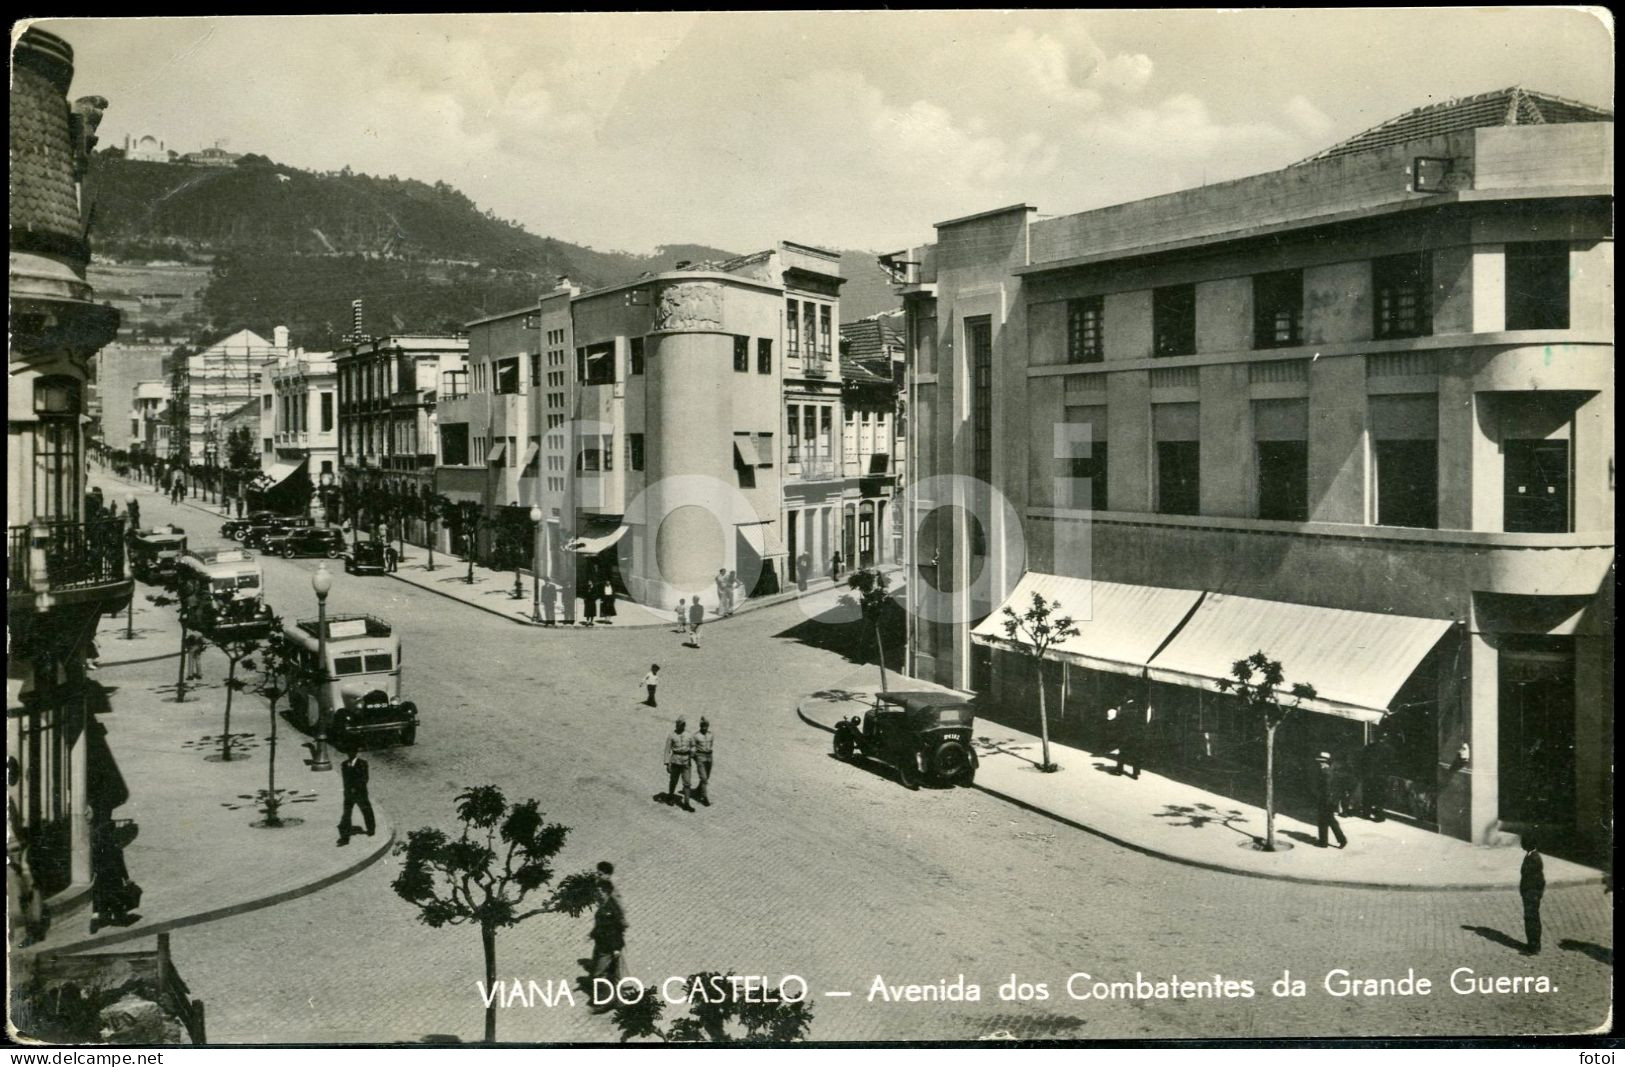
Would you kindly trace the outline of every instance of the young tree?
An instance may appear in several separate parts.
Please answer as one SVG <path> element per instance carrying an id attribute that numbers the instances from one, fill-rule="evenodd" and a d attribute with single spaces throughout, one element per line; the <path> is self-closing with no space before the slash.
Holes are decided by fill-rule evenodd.
<path id="1" fill-rule="evenodd" d="M 848 588 L 858 592 L 862 616 L 872 627 L 879 657 L 882 691 L 887 691 L 887 680 L 885 660 L 885 649 L 882 634 L 882 622 L 886 606 L 890 598 L 888 590 L 890 578 L 878 569 L 862 569 L 851 573 L 848 578 Z"/>
<path id="2" fill-rule="evenodd" d="M 275 781 L 279 718 L 278 701 L 301 681 L 318 679 L 320 672 L 311 667 L 285 635 L 281 617 L 273 615 L 269 622 L 270 635 L 266 640 L 259 660 L 261 675 L 258 692 L 268 700 L 270 719 L 268 774 L 264 826 L 273 828 L 284 825 L 279 815 L 280 800 Z"/>
<path id="3" fill-rule="evenodd" d="M 247 683 L 236 676 L 239 664 L 246 670 L 255 670 L 255 663 L 250 657 L 262 648 L 261 636 L 257 633 L 252 637 L 217 631 L 205 631 L 208 640 L 223 652 L 228 660 L 228 674 L 225 680 L 226 698 L 221 746 L 221 761 L 232 761 L 230 725 L 234 693 L 247 688 Z"/>
<path id="4" fill-rule="evenodd" d="M 1295 683 L 1288 688 L 1284 687 L 1284 671 L 1280 661 L 1271 659 L 1261 650 L 1231 664 L 1231 679 L 1219 679 L 1215 684 L 1221 692 L 1234 693 L 1246 708 L 1260 716 L 1265 724 L 1266 750 L 1266 833 L 1262 847 L 1263 851 L 1274 851 L 1274 752 L 1276 731 L 1290 713 L 1307 699 L 1314 699 L 1317 694 L 1313 686 L 1306 683 Z"/>
<path id="5" fill-rule="evenodd" d="M 1060 768 L 1050 760 L 1046 697 L 1043 679 L 1043 663 L 1047 652 L 1056 645 L 1079 634 L 1073 617 L 1058 615 L 1062 604 L 1057 600 L 1045 600 L 1040 593 L 1033 592 L 1031 606 L 1020 615 L 1008 605 L 1003 609 L 1005 638 L 1011 649 L 1030 658 L 1033 663 L 1037 685 L 1040 719 L 1042 754 L 1041 771 L 1052 772 Z"/>
<path id="6" fill-rule="evenodd" d="M 496 978 L 496 940 L 498 932 L 540 914 L 555 912 L 577 917 L 597 903 L 598 877 L 591 871 L 563 877 L 547 898 L 529 909 L 523 907 L 528 896 L 544 888 L 554 877 L 552 862 L 563 846 L 570 828 L 545 821 L 536 799 L 510 804 L 497 786 L 487 785 L 467 788 L 455 798 L 461 830 L 455 837 L 431 826 L 411 831 L 394 852 L 403 857 L 402 869 L 391 885 L 396 894 L 419 909 L 418 920 L 431 928 L 464 924 L 476 925 L 480 928 L 487 993 L 493 989 Z M 486 1006 L 484 1041 L 496 1042 L 495 998 Z"/>
<path id="7" fill-rule="evenodd" d="M 434 568 L 434 553 L 437 518 L 443 511 L 442 502 L 447 498 L 433 493 L 427 485 L 422 490 L 422 498 L 420 504 L 420 512 L 424 525 L 427 560 L 426 569 L 432 572 Z"/>
<path id="8" fill-rule="evenodd" d="M 176 703 L 185 702 L 187 689 L 186 682 L 186 670 L 188 655 L 194 635 L 189 633 L 189 606 L 183 597 L 164 594 L 148 596 L 149 602 L 159 607 L 179 605 L 178 615 L 181 628 L 180 654 L 176 688 Z"/>
<path id="9" fill-rule="evenodd" d="M 689 998 L 689 1014 L 662 1026 L 660 1022 L 666 1008 L 661 997 L 645 996 L 637 1001 L 620 1003 L 611 1016 L 620 1032 L 623 1044 L 635 1039 L 654 1037 L 668 1043 L 708 1042 L 717 1044 L 780 1045 L 806 1039 L 813 1018 L 812 1003 L 805 1000 L 792 1003 L 749 998 L 745 986 L 734 982 L 733 973 L 702 972 L 690 975 L 682 988 L 686 991 L 701 989 L 703 996 Z"/>

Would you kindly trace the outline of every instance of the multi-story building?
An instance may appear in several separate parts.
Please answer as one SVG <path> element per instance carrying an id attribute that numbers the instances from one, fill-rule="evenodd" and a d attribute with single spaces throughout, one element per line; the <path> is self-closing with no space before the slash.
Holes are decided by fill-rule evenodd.
<path id="1" fill-rule="evenodd" d="M 1289 720 L 1278 759 L 1291 769 L 1329 748 L 1343 765 L 1379 758 L 1391 807 L 1457 837 L 1492 844 L 1508 829 L 1536 826 L 1605 841 L 1611 812 L 1613 551 L 1612 113 L 1516 89 L 1418 109 L 1282 171 L 1051 219 L 1022 204 L 939 223 L 935 244 L 887 257 L 909 309 L 911 465 L 911 670 L 1019 712 L 1033 705 L 1032 666 L 999 646 L 1001 604 L 1025 608 L 1038 590 L 1084 621 L 1045 676 L 1051 705 L 1088 726 L 1130 686 L 1147 694 L 1156 749 L 1173 773 L 1253 761 L 1253 727 L 1215 687 L 1234 661 L 1261 649 L 1320 694 Z"/>
<path id="2" fill-rule="evenodd" d="M 464 335 L 401 335 L 362 337 L 360 301 L 355 302 L 355 336 L 361 338 L 335 353 L 333 361 L 337 378 L 337 462 L 339 483 L 355 500 L 364 488 L 387 488 L 402 497 L 435 493 L 435 469 L 440 450 L 436 407 L 442 377 L 465 368 L 469 342 Z M 424 524 L 416 520 L 406 531 L 409 536 L 422 537 Z"/>
<path id="3" fill-rule="evenodd" d="M 161 378 L 136 383 L 130 421 L 130 442 L 126 448 L 131 452 L 141 452 L 151 456 L 164 457 L 169 456 L 170 404 L 171 392 L 168 382 Z"/>
<path id="4" fill-rule="evenodd" d="M 274 341 L 269 341 L 250 330 L 241 330 L 187 357 L 184 378 L 176 392 L 177 416 L 185 421 L 180 429 L 183 440 L 174 442 L 184 450 L 185 460 L 193 466 L 208 466 L 207 454 L 221 455 L 224 441 L 220 424 L 225 417 L 260 396 L 260 375 L 269 367 L 287 356 L 290 347 L 287 328 L 279 326 L 273 331 Z"/>
<path id="5" fill-rule="evenodd" d="M 56 916 L 87 902 L 93 876 L 92 833 L 96 820 L 109 818 L 112 794 L 90 760 L 93 714 L 106 701 L 104 690 L 87 680 L 85 668 L 99 617 L 127 605 L 132 592 L 123 561 L 123 521 L 86 514 L 84 395 L 93 355 L 117 334 L 118 312 L 95 302 L 85 276 L 90 257 L 79 189 L 100 116 L 100 97 L 83 97 L 70 108 L 66 95 L 73 77 L 73 51 L 64 40 L 31 26 L 15 41 L 10 102 L 11 162 L 8 382 L 8 529 L 6 746 L 8 757 L 8 831 L 24 849 L 22 860 Z"/>
<path id="6" fill-rule="evenodd" d="M 166 362 L 174 346 L 125 343 L 114 341 L 99 352 L 94 360 L 95 388 L 95 404 L 101 410 L 89 412 L 98 430 L 101 447 L 113 452 L 127 452 L 140 440 L 136 398 L 138 384 L 164 378 Z"/>
<path id="7" fill-rule="evenodd" d="M 907 478 L 905 439 L 906 411 L 900 395 L 905 384 L 906 348 L 902 332 L 903 314 L 899 309 L 840 326 L 844 413 L 843 450 L 849 497 L 856 497 L 859 512 L 857 545 L 847 547 L 844 557 L 860 566 L 900 561 L 905 557 L 903 512 L 896 499 L 896 490 Z M 864 551 L 865 512 L 872 512 L 873 552 Z"/>
<path id="8" fill-rule="evenodd" d="M 311 353 L 295 350 L 264 372 L 255 430 L 262 449 L 261 467 L 267 479 L 266 502 L 274 511 L 303 510 L 316 498 L 315 491 L 322 486 L 336 486 L 339 477 L 337 371 L 331 352 Z"/>

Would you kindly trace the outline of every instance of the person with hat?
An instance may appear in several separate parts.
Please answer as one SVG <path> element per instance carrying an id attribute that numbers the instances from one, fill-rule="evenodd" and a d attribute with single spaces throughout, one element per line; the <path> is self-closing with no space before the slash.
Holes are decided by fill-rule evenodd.
<path id="1" fill-rule="evenodd" d="M 692 758 L 697 780 L 695 792 L 696 798 L 703 804 L 709 807 L 708 785 L 712 766 L 715 735 L 710 732 L 708 719 L 701 717 L 699 724 L 698 733 L 692 737 Z"/>
<path id="2" fill-rule="evenodd" d="M 1525 834 L 1521 840 L 1524 850 L 1524 855 L 1520 869 L 1519 891 L 1524 913 L 1525 945 L 1521 951 L 1525 955 L 1539 955 L 1542 945 L 1542 932 L 1541 907 L 1546 885 L 1543 859 L 1533 835 Z"/>
<path id="3" fill-rule="evenodd" d="M 1131 695 L 1123 700 L 1120 707 L 1108 710 L 1107 717 L 1112 729 L 1112 740 L 1116 745 L 1116 773 L 1120 776 L 1124 775 L 1125 764 L 1131 765 L 1129 777 L 1137 780 L 1140 767 L 1138 752 L 1139 731 L 1143 724 L 1143 715 Z"/>
<path id="4" fill-rule="evenodd" d="M 589 936 L 593 943 L 593 956 L 585 962 L 588 972 L 587 977 L 580 984 L 594 1002 L 593 1013 L 601 1013 L 612 1009 L 618 1003 L 613 995 L 599 1001 L 596 995 L 598 991 L 594 979 L 603 979 L 616 987 L 625 974 L 623 956 L 625 945 L 625 932 L 628 926 L 624 911 L 611 878 L 615 868 L 607 861 L 600 861 L 596 867 L 598 905 Z"/>
<path id="5" fill-rule="evenodd" d="M 1325 848 L 1328 844 L 1328 829 L 1335 838 L 1339 849 L 1346 848 L 1347 840 L 1336 817 L 1336 801 L 1331 754 L 1322 750 L 1317 757 L 1316 790 L 1316 800 L 1318 828 L 1318 847 Z"/>
<path id="6" fill-rule="evenodd" d="M 690 766 L 693 742 L 693 738 L 686 734 L 686 720 L 680 717 L 675 721 L 674 730 L 665 741 L 664 760 L 669 776 L 668 788 L 665 795 L 669 803 L 678 800 L 677 787 L 680 779 L 682 784 L 681 805 L 685 811 L 695 811 L 690 802 L 690 792 L 692 785 Z"/>

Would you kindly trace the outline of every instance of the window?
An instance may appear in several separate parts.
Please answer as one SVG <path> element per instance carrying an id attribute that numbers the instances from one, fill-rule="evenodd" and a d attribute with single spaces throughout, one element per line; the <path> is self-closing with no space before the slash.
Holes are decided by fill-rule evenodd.
<path id="1" fill-rule="evenodd" d="M 762 374 L 771 374 L 773 370 L 772 349 L 772 340 L 763 338 L 757 340 L 757 373 Z"/>
<path id="2" fill-rule="evenodd" d="M 640 375 L 644 373 L 645 337 L 634 337 L 629 340 L 630 358 L 630 375 Z"/>
<path id="3" fill-rule="evenodd" d="M 819 305 L 820 332 L 819 349 L 821 356 L 828 358 L 832 352 L 832 309 L 826 305 Z"/>
<path id="4" fill-rule="evenodd" d="M 832 455 L 832 409 L 826 405 L 820 408 L 820 427 L 818 439 L 818 453 L 821 459 L 828 460 Z"/>
<path id="5" fill-rule="evenodd" d="M 578 377 L 584 385 L 614 384 L 615 380 L 615 354 L 613 342 L 604 342 L 577 349 L 578 367 Z"/>
<path id="6" fill-rule="evenodd" d="M 1504 477 L 1504 531 L 1510 532 L 1561 533 L 1570 532 L 1570 441 L 1561 439 L 1532 440 L 1519 439 L 1503 441 Z"/>
<path id="7" fill-rule="evenodd" d="M 1431 394 L 1370 397 L 1368 410 L 1371 432 L 1375 499 L 1374 515 L 1377 525 L 1436 529 L 1438 488 L 1437 457 L 1437 398 Z"/>
<path id="8" fill-rule="evenodd" d="M 644 442 L 644 435 L 640 433 L 627 434 L 627 461 L 628 469 L 634 471 L 643 471 L 645 467 Z"/>
<path id="9" fill-rule="evenodd" d="M 1255 447 L 1257 494 L 1257 516 L 1262 519 L 1299 522 L 1308 521 L 1308 462 L 1307 439 L 1308 418 L 1307 401 L 1299 399 L 1253 401 L 1252 408 Z"/>
<path id="10" fill-rule="evenodd" d="M 364 657 L 364 665 L 366 673 L 379 673 L 391 671 L 393 664 L 391 655 L 387 653 L 380 654 L 369 654 Z"/>
<path id="11" fill-rule="evenodd" d="M 331 393 L 324 392 L 319 394 L 320 422 L 320 431 L 325 433 L 334 430 L 334 412 L 333 397 Z"/>
<path id="12" fill-rule="evenodd" d="M 799 333 L 798 300 L 788 300 L 786 306 L 787 348 L 789 356 L 794 357 L 799 354 Z"/>
<path id="13" fill-rule="evenodd" d="M 614 470 L 614 454 L 613 435 L 602 435 L 601 440 L 601 448 L 603 463 L 603 470 L 607 472 Z"/>
<path id="14" fill-rule="evenodd" d="M 469 465 L 469 435 L 468 424 L 464 423 L 443 424 L 440 427 L 442 447 L 442 463 L 449 466 Z"/>
<path id="15" fill-rule="evenodd" d="M 1373 259 L 1374 336 L 1378 339 L 1394 339 L 1431 335 L 1431 313 L 1429 297 L 1430 272 L 1426 253 L 1408 253 Z"/>
<path id="16" fill-rule="evenodd" d="M 530 384 L 533 387 L 539 386 L 541 382 L 542 371 L 541 370 L 541 352 L 534 352 L 529 354 Z"/>
<path id="17" fill-rule="evenodd" d="M 1068 326 L 1067 341 L 1067 363 L 1079 364 L 1101 362 L 1103 358 L 1103 296 L 1096 296 L 1083 299 L 1069 301 L 1067 305 Z"/>
<path id="18" fill-rule="evenodd" d="M 757 451 L 759 459 L 759 466 L 770 467 L 774 465 L 773 433 L 768 432 L 756 434 Z"/>
<path id="19" fill-rule="evenodd" d="M 519 361 L 516 357 L 499 360 L 493 365 L 494 373 L 494 392 L 503 395 L 516 394 L 520 392 L 520 370 Z"/>
<path id="20" fill-rule="evenodd" d="M 271 411 L 273 407 L 274 396 L 270 394 L 265 394 L 262 398 L 262 411 Z"/>
<path id="21" fill-rule="evenodd" d="M 1075 484 L 1065 487 L 1070 498 L 1057 501 L 1058 506 L 1080 508 L 1102 511 L 1108 508 L 1107 477 L 1108 472 L 1107 409 L 1104 405 L 1072 407 L 1066 410 L 1066 421 L 1073 426 L 1087 428 L 1080 433 L 1087 433 L 1088 457 L 1075 456 L 1062 460 L 1064 474 L 1073 479 L 1088 479 L 1088 485 Z M 1080 443 L 1073 446 L 1075 451 L 1085 447 Z"/>
<path id="22" fill-rule="evenodd" d="M 363 673 L 364 667 L 363 657 L 359 655 L 343 656 L 335 658 L 333 673 L 337 675 L 349 675 Z"/>
<path id="23" fill-rule="evenodd" d="M 1559 824 L 1573 820 L 1576 794 L 1576 638 L 1571 635 L 1558 636 L 1505 634 L 1496 636 L 1498 679 L 1498 726 L 1499 816 L 1506 820 Z"/>
<path id="24" fill-rule="evenodd" d="M 1199 406 L 1194 403 L 1158 404 L 1152 406 L 1155 468 L 1155 510 L 1164 514 L 1198 514 L 1200 506 L 1200 453 L 1198 440 Z"/>
<path id="25" fill-rule="evenodd" d="M 1567 329 L 1570 323 L 1569 266 L 1569 245 L 1565 242 L 1519 242 L 1506 245 L 1505 294 L 1507 330 L 1540 329 Z"/>
<path id="26" fill-rule="evenodd" d="M 787 463 L 798 463 L 800 459 L 800 432 L 799 405 L 792 404 L 787 406 L 787 453 L 786 457 Z"/>
<path id="27" fill-rule="evenodd" d="M 966 331 L 972 374 L 973 466 L 973 477 L 986 484 L 992 484 L 992 435 L 991 414 L 992 392 L 992 359 L 991 320 L 985 317 L 966 320 Z"/>
<path id="28" fill-rule="evenodd" d="M 35 428 L 34 518 L 43 521 L 69 521 L 78 519 L 82 503 L 80 490 L 78 416 L 67 417 L 41 417 Z"/>
<path id="29" fill-rule="evenodd" d="M 592 446 L 581 448 L 577 458 L 576 470 L 583 472 L 599 472 L 602 462 L 602 458 L 599 448 Z M 592 437 L 587 440 L 594 440 Z"/>
<path id="30" fill-rule="evenodd" d="M 737 336 L 732 337 L 733 349 L 733 368 L 734 372 L 748 373 L 750 368 L 749 363 L 749 337 Z"/>
<path id="31" fill-rule="evenodd" d="M 1288 347 L 1302 342 L 1303 281 L 1302 270 L 1289 270 L 1253 276 L 1254 318 L 1254 344 L 1256 348 Z"/>
<path id="32" fill-rule="evenodd" d="M 803 316 L 803 339 L 807 356 L 816 357 L 816 306 L 810 302 L 803 302 L 802 308 Z"/>
<path id="33" fill-rule="evenodd" d="M 1155 289 L 1153 295 L 1153 316 L 1154 356 L 1163 357 L 1194 354 L 1195 348 L 1195 287 L 1191 283 Z"/>

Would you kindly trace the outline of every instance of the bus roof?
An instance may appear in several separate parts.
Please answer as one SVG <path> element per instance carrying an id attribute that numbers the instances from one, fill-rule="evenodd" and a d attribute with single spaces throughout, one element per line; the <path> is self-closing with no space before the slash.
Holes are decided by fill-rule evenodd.
<path id="1" fill-rule="evenodd" d="M 328 647 L 353 642 L 374 641 L 393 637 L 393 629 L 389 623 L 375 616 L 364 614 L 335 614 L 326 617 Z M 302 619 L 295 623 L 290 623 L 285 628 L 286 635 L 307 649 L 314 650 L 319 645 L 320 635 L 317 619 Z"/>

